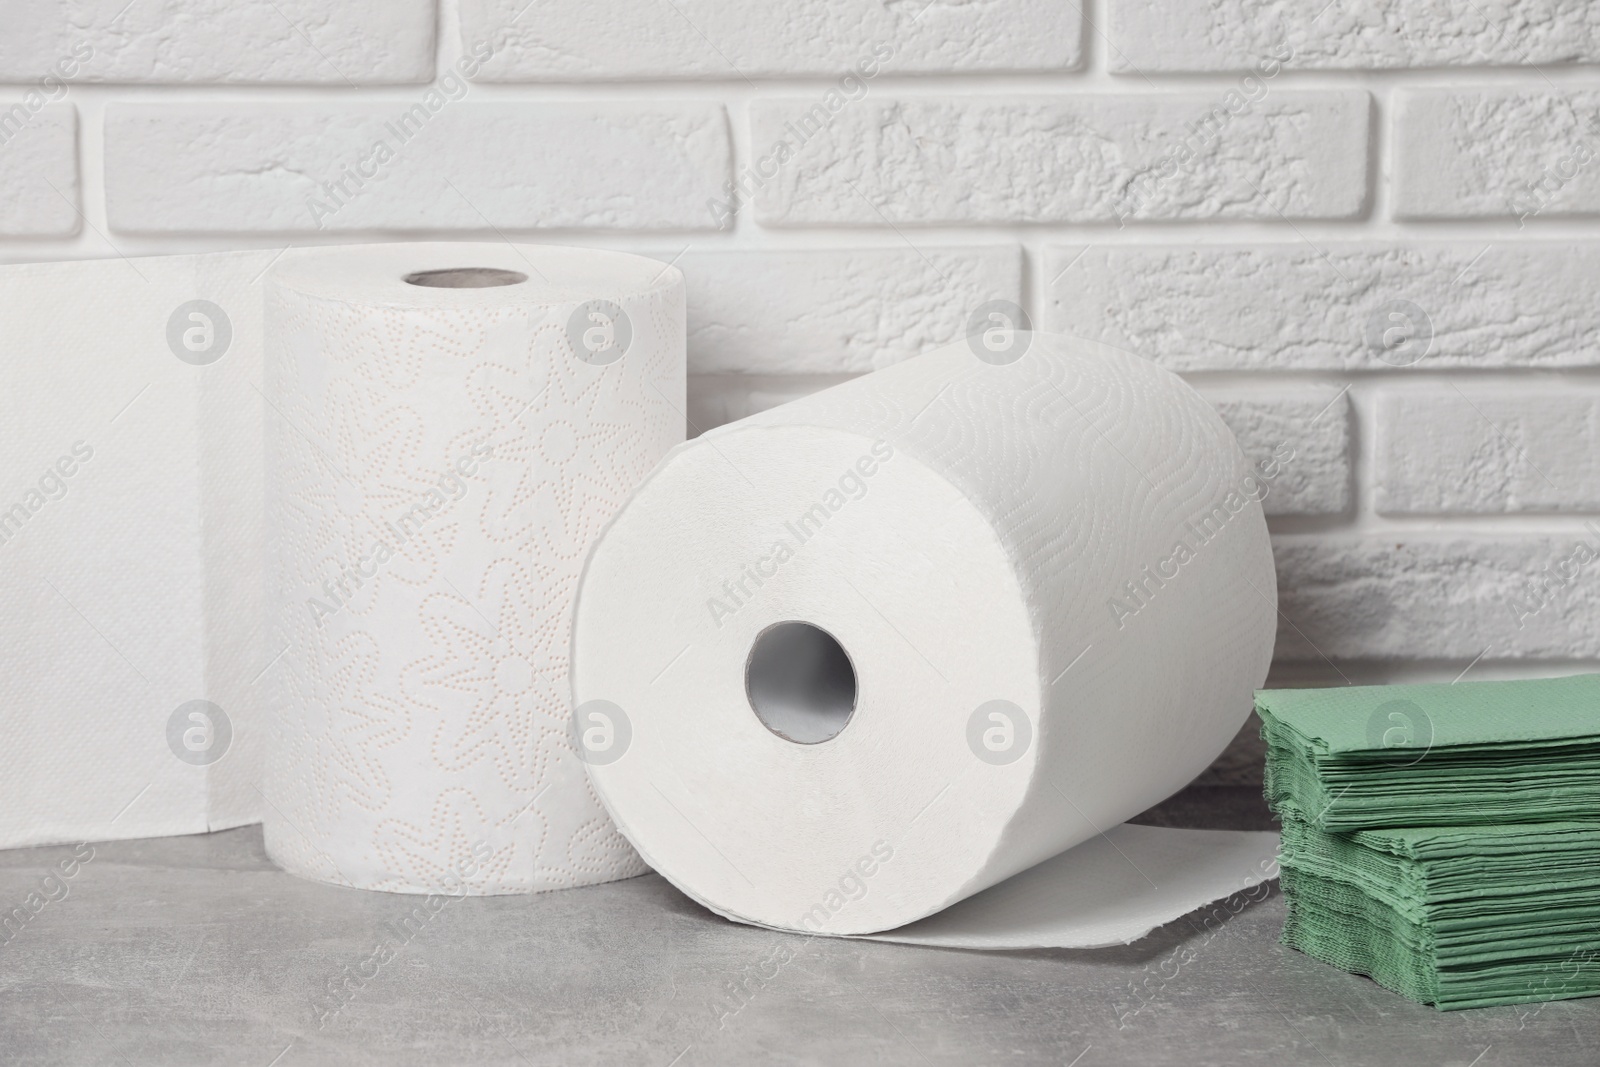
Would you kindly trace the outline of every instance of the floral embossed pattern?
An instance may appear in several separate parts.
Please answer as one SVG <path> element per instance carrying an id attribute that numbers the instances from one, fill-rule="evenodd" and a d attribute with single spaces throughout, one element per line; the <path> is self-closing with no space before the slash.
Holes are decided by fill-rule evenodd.
<path id="1" fill-rule="evenodd" d="M 350 300 L 275 283 L 267 295 L 268 600 L 281 666 L 274 671 L 276 730 L 265 783 L 267 845 L 274 860 L 294 873 L 356 887 L 406 892 L 512 893 L 591 884 L 638 874 L 647 869 L 607 818 L 572 747 L 567 678 L 571 602 L 588 545 L 661 456 L 683 438 L 684 336 L 682 282 L 676 271 L 662 270 L 662 282 L 616 300 L 632 328 L 624 357 L 602 365 L 580 358 L 567 324 L 581 302 L 464 299 L 460 307 L 436 296 L 416 307 Z"/>

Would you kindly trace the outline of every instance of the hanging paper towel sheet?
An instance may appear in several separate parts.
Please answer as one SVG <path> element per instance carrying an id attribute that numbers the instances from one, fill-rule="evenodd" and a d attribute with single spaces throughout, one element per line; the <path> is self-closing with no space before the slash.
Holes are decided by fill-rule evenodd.
<path id="1" fill-rule="evenodd" d="M 0 847 L 201 832 L 257 821 L 260 752 L 261 604 L 261 279 L 275 255 L 272 251 L 0 266 L 0 455 L 0 600 Z"/>
<path id="2" fill-rule="evenodd" d="M 1017 335 L 1009 360 L 961 343 L 711 432 L 671 452 L 602 535 L 586 566 L 573 632 L 574 731 L 608 810 L 648 863 L 691 896 L 728 918 L 781 929 L 972 947 L 1091 946 L 1128 941 L 1203 904 L 1274 876 L 1275 835 L 1118 826 L 1188 783 L 1235 735 L 1268 668 L 1275 626 L 1276 584 L 1260 498 L 1266 488 L 1214 411 L 1174 375 L 1120 351 L 1043 335 Z"/>
<path id="3" fill-rule="evenodd" d="M 297 872 L 370 887 L 500 893 L 599 881 L 644 869 L 606 820 L 564 739 L 565 609 L 588 540 L 647 470 L 683 434 L 684 334 L 681 273 L 640 257 L 561 248 L 427 244 L 129 259 L 0 267 L 0 393 L 8 470 L 0 512 L 0 591 L 5 596 L 0 846 L 202 832 L 267 819 L 272 855 Z M 485 267 L 529 276 L 516 285 L 455 289 L 404 284 L 407 273 Z M 263 410 L 278 458 L 271 506 L 279 571 L 268 566 L 264 537 Z M 271 284 L 281 336 L 264 375 L 264 290 Z M 272 772 L 262 772 L 273 692 L 286 699 Z M 371 576 L 374 542 L 391 529 L 390 552 Z M 269 604 L 276 632 L 262 633 Z"/>

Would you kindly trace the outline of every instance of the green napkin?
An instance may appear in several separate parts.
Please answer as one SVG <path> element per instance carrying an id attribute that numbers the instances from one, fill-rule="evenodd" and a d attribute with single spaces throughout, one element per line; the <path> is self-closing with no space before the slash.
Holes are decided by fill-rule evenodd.
<path id="1" fill-rule="evenodd" d="M 1282 887 L 1289 910 L 1282 941 L 1311 956 L 1354 973 L 1368 975 L 1387 988 L 1442 1010 L 1600 995 L 1600 821 L 1465 827 L 1432 827 L 1329 833 L 1293 817 L 1284 820 L 1282 843 Z"/>
<path id="2" fill-rule="evenodd" d="M 1537 680 L 1300 690 L 1263 690 L 1255 699 L 1268 747 L 1266 796 L 1274 811 L 1333 831 L 1380 827 L 1536 822 L 1600 813 L 1600 674 Z"/>
<path id="3" fill-rule="evenodd" d="M 1600 995 L 1600 674 L 1526 681 L 1259 692 L 1256 700 L 1267 745 L 1266 799 L 1283 821 L 1281 867 L 1287 913 L 1283 941 L 1320 960 L 1371 978 L 1402 995 L 1449 1009 Z"/>

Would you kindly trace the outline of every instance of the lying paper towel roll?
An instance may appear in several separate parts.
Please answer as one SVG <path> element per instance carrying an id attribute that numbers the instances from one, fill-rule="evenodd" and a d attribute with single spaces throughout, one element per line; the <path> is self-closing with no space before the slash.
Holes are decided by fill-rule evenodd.
<path id="1" fill-rule="evenodd" d="M 850 935 L 887 931 L 934 914 L 1086 841 L 1102 841 L 1082 862 L 1142 867 L 1109 830 L 1190 782 L 1234 737 L 1268 668 L 1275 630 L 1276 587 L 1258 477 L 1213 409 L 1175 376 L 1141 359 L 1091 343 L 1018 333 L 1009 360 L 963 342 L 714 431 L 673 450 L 601 535 L 586 565 L 573 630 L 574 727 L 602 799 L 624 834 L 653 867 L 694 898 L 728 917 L 772 927 Z M 1216 835 L 1241 865 L 1197 874 L 1195 838 L 1126 827 L 1152 871 L 1168 854 L 1190 857 L 1158 869 L 1166 884 L 1132 916 L 1095 915 L 1095 930 L 1069 919 L 1030 943 L 1088 944 L 1127 939 L 1206 901 L 1270 876 L 1271 835 Z M 1139 879 L 1086 877 L 1062 856 L 1070 892 L 1124 892 Z"/>
<path id="2" fill-rule="evenodd" d="M 286 256 L 268 279 L 266 338 L 269 604 L 282 654 L 280 716 L 265 775 L 264 840 L 272 858 L 291 872 L 344 885 L 407 892 L 506 893 L 589 884 L 640 873 L 641 862 L 610 824 L 569 745 L 565 696 L 570 605 L 583 557 L 602 524 L 683 432 L 685 341 L 683 280 L 677 270 L 640 257 L 596 251 L 527 246 L 424 244 L 363 247 Z"/>

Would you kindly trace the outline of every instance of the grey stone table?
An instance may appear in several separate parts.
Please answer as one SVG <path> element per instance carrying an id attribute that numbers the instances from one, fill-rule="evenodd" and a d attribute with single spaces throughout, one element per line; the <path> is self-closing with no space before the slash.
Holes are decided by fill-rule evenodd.
<path id="1" fill-rule="evenodd" d="M 1171 924 L 1132 946 L 1110 950 L 983 953 L 799 937 L 737 926 L 707 913 L 653 875 L 605 886 L 522 897 L 475 898 L 449 903 L 424 923 L 400 926 L 418 899 L 334 888 L 284 875 L 265 858 L 258 827 L 201 836 L 98 844 L 69 880 L 40 887 L 72 847 L 0 851 L 0 904 L 9 909 L 37 890 L 47 902 L 0 945 L 0 1063 L 11 1064 L 540 1064 L 911 1064 L 1368 1065 L 1600 1065 L 1600 999 L 1439 1014 L 1298 954 L 1275 942 L 1284 911 L 1281 899 L 1243 900 Z M 1188 790 L 1141 820 L 1170 825 L 1256 827 L 1269 826 L 1254 790 L 1214 787 Z"/>

